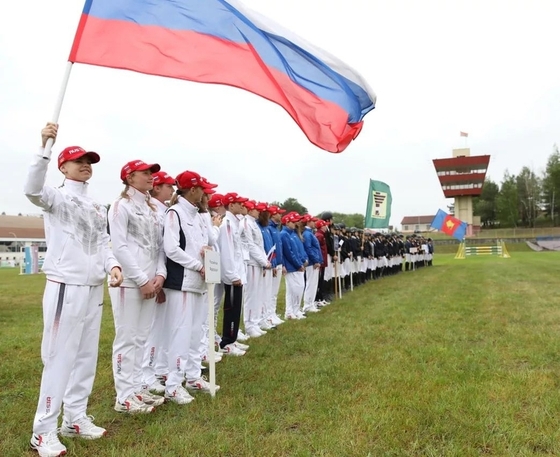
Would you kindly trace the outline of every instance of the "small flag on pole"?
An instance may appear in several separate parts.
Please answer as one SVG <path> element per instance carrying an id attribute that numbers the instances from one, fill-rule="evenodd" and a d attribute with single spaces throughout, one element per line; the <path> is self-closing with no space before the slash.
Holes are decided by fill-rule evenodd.
<path id="1" fill-rule="evenodd" d="M 468 137 L 468 133 L 464 132 L 461 131 L 460 134 L 461 137 Z"/>
<path id="2" fill-rule="evenodd" d="M 365 228 L 385 228 L 389 227 L 391 213 L 392 197 L 390 187 L 384 182 L 372 180 L 370 178 L 370 185 L 366 213 Z"/>
<path id="3" fill-rule="evenodd" d="M 468 224 L 448 214 L 439 209 L 430 226 L 450 236 L 454 237 L 462 242 L 466 234 Z"/>

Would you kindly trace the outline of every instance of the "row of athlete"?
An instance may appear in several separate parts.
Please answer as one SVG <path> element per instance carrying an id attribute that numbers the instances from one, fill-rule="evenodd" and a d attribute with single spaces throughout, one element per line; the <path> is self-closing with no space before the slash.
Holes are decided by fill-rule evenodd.
<path id="1" fill-rule="evenodd" d="M 24 189 L 27 198 L 43 210 L 47 248 L 43 269 L 46 279 L 43 306 L 44 329 L 41 350 L 43 372 L 30 445 L 41 457 L 63 455 L 67 450 L 58 437 L 102 438 L 108 431 L 94 423 L 94 418 L 87 414 L 88 401 L 94 383 L 103 305 L 103 286 L 108 274 L 115 330 L 112 363 L 116 394 L 114 410 L 124 413 L 149 413 L 166 400 L 188 405 L 194 398 L 188 391 L 209 391 L 209 386 L 201 374 L 207 346 L 207 303 L 204 262 L 205 251 L 212 249 L 220 252 L 222 284 L 218 286 L 217 302 L 223 296 L 223 322 L 218 355 L 244 355 L 249 346 L 237 341 L 242 309 L 247 336 L 258 337 L 282 321 L 276 313 L 276 299 L 282 275 L 286 278 L 286 318 L 300 319 L 305 317 L 300 308 L 306 285 L 313 306 L 317 285 L 309 279 L 317 274 L 323 261 L 316 236 L 308 237 L 316 220 L 295 213 L 283 214 L 279 208 L 254 202 L 233 193 L 216 195 L 214 184 L 192 171 L 184 171 L 174 179 L 160 170 L 160 165 L 133 160 L 123 166 L 119 176 L 125 188 L 107 213 L 106 207 L 89 196 L 88 188 L 94 165 L 100 161 L 100 154 L 75 146 L 67 147 L 58 155 L 58 169 L 65 176 L 61 187 L 51 187 L 45 183 L 50 160 L 43 158 L 47 140 L 57 141 L 58 125 L 50 123 L 41 131 L 42 146 L 30 166 Z M 163 396 L 153 392 L 164 379 Z M 160 373 L 157 369 L 157 360 L 165 364 Z M 62 426 L 57 426 L 62 411 Z"/>
<path id="2" fill-rule="evenodd" d="M 430 238 L 426 239 L 416 235 L 406 235 L 406 241 L 404 235 L 395 233 L 383 233 L 372 231 L 371 229 L 347 228 L 344 223 L 333 223 L 333 213 L 326 211 L 320 216 L 327 226 L 324 236 L 327 242 L 320 244 L 324 248 L 325 266 L 324 271 L 321 271 L 318 290 L 318 299 L 332 300 L 337 294 L 350 289 L 355 285 L 362 284 L 371 279 L 375 280 L 384 276 L 393 275 L 403 271 L 411 271 L 425 265 L 432 265 L 433 253 L 433 244 Z"/>

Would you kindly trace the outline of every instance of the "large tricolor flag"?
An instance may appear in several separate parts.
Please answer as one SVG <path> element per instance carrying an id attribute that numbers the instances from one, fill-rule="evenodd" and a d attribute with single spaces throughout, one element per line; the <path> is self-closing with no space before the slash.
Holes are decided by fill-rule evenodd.
<path id="1" fill-rule="evenodd" d="M 454 237 L 462 242 L 466 234 L 467 228 L 467 223 L 460 220 L 439 209 L 430 226 L 450 236 Z"/>
<path id="2" fill-rule="evenodd" d="M 353 69 L 335 57 L 305 41 L 264 16 L 251 11 L 235 0 L 86 0 L 69 59 L 73 63 L 82 63 L 130 70 L 142 73 L 206 83 L 225 84 L 243 89 L 261 96 L 280 105 L 289 113 L 312 143 L 330 152 L 342 152 L 361 130 L 364 116 L 375 107 L 376 96 L 362 77 Z"/>

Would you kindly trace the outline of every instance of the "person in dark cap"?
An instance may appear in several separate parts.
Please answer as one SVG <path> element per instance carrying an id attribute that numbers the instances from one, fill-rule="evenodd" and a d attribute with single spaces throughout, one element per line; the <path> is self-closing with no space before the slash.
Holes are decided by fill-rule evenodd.
<path id="1" fill-rule="evenodd" d="M 432 266 L 434 250 L 433 240 L 430 238 L 428 238 L 428 244 L 427 242 L 428 250 L 428 266 Z"/>
<path id="2" fill-rule="evenodd" d="M 322 213 L 321 218 L 326 224 L 327 228 L 324 232 L 324 236 L 327 249 L 328 259 L 329 261 L 326 267 L 325 274 L 325 293 L 323 299 L 329 302 L 334 298 L 334 262 L 338 261 L 337 252 L 337 247 L 335 247 L 335 242 L 332 231 L 333 222 L 333 215 L 331 211 L 326 211 Z"/>
<path id="3" fill-rule="evenodd" d="M 405 272 L 410 270 L 409 269 L 411 265 L 411 256 L 410 249 L 412 246 L 412 244 L 410 240 L 410 235 L 406 235 L 406 240 L 404 243 L 404 254 L 405 262 L 404 260 Z"/>

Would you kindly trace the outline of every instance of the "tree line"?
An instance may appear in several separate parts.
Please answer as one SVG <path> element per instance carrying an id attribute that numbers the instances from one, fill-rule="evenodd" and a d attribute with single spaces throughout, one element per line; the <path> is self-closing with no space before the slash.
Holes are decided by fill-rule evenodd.
<path id="1" fill-rule="evenodd" d="M 553 151 L 547 161 L 545 169 L 539 173 L 525 165 L 517 175 L 506 170 L 500 183 L 496 183 L 489 178 L 485 179 L 481 196 L 473 199 L 473 209 L 474 215 L 480 216 L 482 226 L 486 228 L 534 227 L 539 226 L 556 226 L 560 218 L 560 152 L 558 146 L 554 144 Z"/>
<path id="2" fill-rule="evenodd" d="M 344 223 L 348 228 L 353 227 L 363 229 L 365 224 L 365 217 L 363 214 L 357 213 L 348 214 L 344 213 L 332 212 L 334 220 L 338 223 Z M 300 214 L 307 214 L 308 212 L 307 208 L 303 205 L 295 198 L 288 198 L 283 202 L 274 201 L 271 204 L 287 211 L 287 212 L 294 211 L 298 212 Z M 314 216 L 320 217 L 322 213 L 320 213 Z"/>

